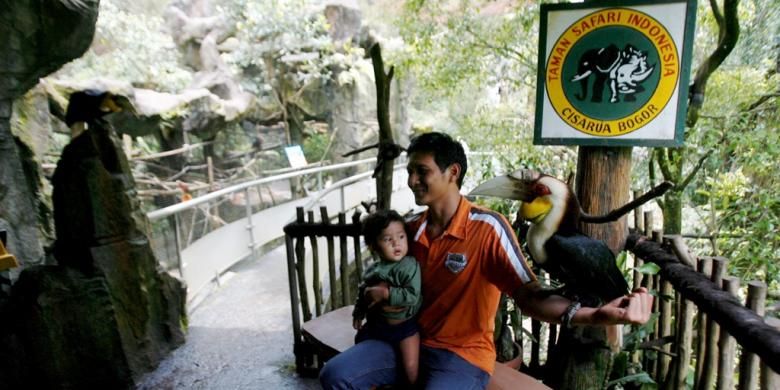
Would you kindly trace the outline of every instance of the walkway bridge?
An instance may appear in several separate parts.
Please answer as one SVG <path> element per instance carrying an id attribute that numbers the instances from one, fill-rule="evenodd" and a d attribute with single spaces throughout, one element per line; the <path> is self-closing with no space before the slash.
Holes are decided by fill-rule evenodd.
<path id="1" fill-rule="evenodd" d="M 186 342 L 161 363 L 157 370 L 146 375 L 139 384 L 140 389 L 249 389 L 320 389 L 317 380 L 300 378 L 295 372 L 289 290 L 283 227 L 295 219 L 297 206 L 310 211 L 325 206 L 332 216 L 362 208 L 361 203 L 376 198 L 375 180 L 371 179 L 375 158 L 321 167 L 307 168 L 246 182 L 149 213 L 148 217 L 152 224 L 155 250 L 165 269 L 188 282 L 189 329 Z M 392 206 L 402 212 L 414 207 L 413 197 L 406 185 L 405 161 L 394 169 Z M 313 186 L 306 196 L 294 199 L 295 188 Z M 328 184 L 329 177 L 353 171 L 352 175 Z"/>

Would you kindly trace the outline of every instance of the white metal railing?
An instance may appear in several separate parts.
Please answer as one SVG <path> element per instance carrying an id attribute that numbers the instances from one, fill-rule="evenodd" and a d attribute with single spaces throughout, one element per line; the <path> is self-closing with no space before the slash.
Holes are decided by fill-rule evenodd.
<path id="1" fill-rule="evenodd" d="M 352 167 L 368 163 L 375 162 L 377 158 L 368 158 L 360 160 L 320 167 L 311 168 L 282 174 L 258 179 L 239 184 L 203 195 L 185 202 L 180 203 L 147 213 L 147 216 L 151 222 L 195 207 L 219 198 L 228 195 L 257 186 L 277 181 L 285 180 L 310 174 L 328 172 Z"/>
<path id="2" fill-rule="evenodd" d="M 150 222 L 164 223 L 166 218 L 174 223 L 170 232 L 176 244 L 169 247 L 169 269 L 178 268 L 178 274 L 188 285 L 188 303 L 213 281 L 219 283 L 221 275 L 236 263 L 247 258 L 254 259 L 261 247 L 283 236 L 283 228 L 295 214 L 295 208 L 303 206 L 306 210 L 319 205 L 343 212 L 359 205 L 361 200 L 368 200 L 375 196 L 375 182 L 370 179 L 373 169 L 338 181 L 323 189 L 320 182 L 320 190 L 305 198 L 291 200 L 259 210 L 250 202 L 250 190 L 257 188 L 256 194 L 260 196 L 260 187 L 274 182 L 293 179 L 306 175 L 317 175 L 375 162 L 375 157 L 363 160 L 305 169 L 250 181 L 226 188 L 180 203 L 147 213 Z M 243 193 L 244 212 L 238 212 L 239 218 L 230 222 L 224 222 L 217 228 L 208 231 L 209 218 L 213 217 L 212 208 L 224 199 L 230 199 L 234 195 Z M 394 183 L 406 185 L 404 164 L 396 164 L 394 168 Z M 203 234 L 192 234 L 193 230 L 200 225 L 195 216 L 203 217 Z M 181 222 L 182 217 L 191 219 L 188 235 Z M 161 239 L 155 235 L 153 239 Z"/>

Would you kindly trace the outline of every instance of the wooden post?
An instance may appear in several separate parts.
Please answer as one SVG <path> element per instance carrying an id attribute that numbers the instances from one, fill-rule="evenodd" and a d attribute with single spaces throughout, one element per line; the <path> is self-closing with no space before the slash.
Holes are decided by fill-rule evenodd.
<path id="1" fill-rule="evenodd" d="M 697 389 L 702 390 L 710 390 L 713 386 L 715 382 L 715 375 L 718 370 L 717 364 L 718 362 L 718 353 L 719 327 L 712 317 L 708 316 L 706 323 L 707 328 L 706 339 L 706 344 L 704 356 L 704 360 L 702 364 L 703 371 L 700 378 Z M 712 259 L 712 264 L 711 281 L 717 286 L 721 286 L 723 274 L 727 264 L 727 259 L 717 257 Z"/>
<path id="2" fill-rule="evenodd" d="M 707 314 L 699 310 L 697 312 L 697 322 L 696 359 L 696 365 L 694 385 L 694 389 L 699 389 L 699 383 L 701 383 L 701 378 L 703 374 L 706 344 L 707 320 Z M 710 279 L 712 272 L 712 258 L 699 258 L 697 271 Z"/>
<path id="3" fill-rule="evenodd" d="M 643 260 L 636 256 L 632 256 L 634 260 L 634 265 L 633 278 L 632 291 L 640 287 L 641 287 L 642 275 L 637 269 L 643 264 Z M 644 231 L 644 215 L 642 211 L 642 207 L 640 206 L 633 211 L 634 215 L 634 224 L 636 232 L 640 232 Z M 639 191 L 634 191 L 634 199 L 638 198 L 641 195 Z"/>
<path id="4" fill-rule="evenodd" d="M 339 307 L 342 300 L 338 293 L 340 290 L 337 283 L 335 259 L 335 248 L 334 239 L 331 235 L 326 237 L 328 249 L 328 268 L 330 292 L 330 310 L 333 310 Z M 321 220 L 323 224 L 329 224 L 330 220 L 325 206 L 320 207 Z"/>
<path id="5" fill-rule="evenodd" d="M 299 292 L 304 323 L 312 318 L 308 295 L 308 291 L 306 283 L 305 270 L 305 236 L 295 237 L 295 251 L 297 260 L 295 266 L 297 272 Z M 296 221 L 299 223 L 304 223 L 304 214 L 302 206 L 296 209 L 297 213 Z"/>
<path id="6" fill-rule="evenodd" d="M 755 390 L 758 384 L 759 364 L 759 358 L 754 354 L 744 350 L 740 359 L 739 382 L 738 390 Z M 767 285 L 758 281 L 752 281 L 748 283 L 748 292 L 746 306 L 763 318 L 765 308 L 765 304 Z"/>
<path id="7" fill-rule="evenodd" d="M 384 146 L 394 144 L 393 135 L 389 115 L 389 109 L 390 85 L 393 77 L 394 69 L 392 66 L 386 75 L 385 73 L 380 44 L 376 43 L 370 48 L 370 53 L 372 61 L 375 79 L 376 92 L 377 112 L 379 128 L 379 147 L 377 155 L 377 164 L 381 164 L 382 168 L 376 180 L 377 204 L 378 209 L 389 209 L 391 204 L 393 169 L 393 163 L 394 159 L 386 159 Z"/>
<path id="8" fill-rule="evenodd" d="M 295 263 L 292 237 L 285 235 L 285 241 L 287 258 L 288 278 L 293 326 L 294 348 L 296 367 L 299 373 L 303 370 L 305 359 L 304 352 L 301 348 L 303 340 L 301 333 L 301 326 L 299 302 L 296 286 Z"/>
<path id="9" fill-rule="evenodd" d="M 726 330 L 721 329 L 719 340 L 719 356 L 717 390 L 734 390 L 734 363 L 736 348 L 736 344 L 734 339 Z M 727 276 L 722 279 L 723 289 L 736 297 L 739 289 L 740 279 L 733 276 Z"/>
<path id="10" fill-rule="evenodd" d="M 780 389 L 780 373 L 774 370 L 768 366 L 766 361 L 762 360 L 760 367 L 761 374 L 760 375 L 760 385 L 762 390 L 773 390 Z M 780 331 L 780 319 L 769 317 L 771 318 L 766 318 L 766 322 L 771 326 L 773 326 L 776 330 Z"/>
<path id="11" fill-rule="evenodd" d="M 342 290 L 342 305 L 346 306 L 352 303 L 350 297 L 350 285 L 349 270 L 347 244 L 347 237 L 343 235 L 339 237 L 340 255 L 340 274 Z M 346 225 L 346 216 L 344 212 L 338 213 L 338 221 L 339 225 Z"/>
<path id="12" fill-rule="evenodd" d="M 660 302 L 660 316 L 659 320 L 660 324 L 659 328 L 660 330 L 659 336 L 661 338 L 672 335 L 672 300 L 674 296 L 674 291 L 671 283 L 661 277 L 661 284 L 659 297 L 657 298 Z M 661 346 L 662 353 L 659 354 L 659 364 L 657 374 L 658 381 L 664 381 L 668 374 L 671 360 L 670 354 L 670 345 L 665 344 Z"/>
<path id="13" fill-rule="evenodd" d="M 360 240 L 361 238 L 360 234 L 353 237 L 353 239 L 356 266 L 358 278 L 362 278 L 364 270 L 362 257 Z M 359 210 L 355 210 L 352 217 L 352 223 L 359 226 L 361 223 L 360 219 L 361 213 Z M 359 231 L 362 229 L 356 229 Z"/>
<path id="14" fill-rule="evenodd" d="M 312 283 L 314 297 L 315 315 L 319 317 L 322 313 L 322 295 L 321 282 L 319 270 L 319 263 L 318 240 L 316 235 L 313 234 L 309 237 L 312 250 L 312 273 L 313 285 Z M 314 211 L 310 209 L 307 213 L 308 221 L 311 225 L 315 223 Z"/>
<path id="15" fill-rule="evenodd" d="M 575 185 L 576 193 L 583 210 L 591 214 L 604 214 L 620 207 L 629 201 L 630 190 L 631 156 L 632 147 L 601 147 L 579 146 Z M 601 387 L 609 374 L 603 370 L 612 358 L 610 350 L 594 348 L 578 358 L 568 357 L 562 368 L 566 371 L 561 373 L 565 379 L 560 383 L 563 388 Z M 580 229 L 587 235 L 595 239 L 605 241 L 614 254 L 623 250 L 628 231 L 627 217 L 623 216 L 615 222 L 600 224 L 581 224 Z M 582 335 L 586 338 L 597 339 L 606 339 L 605 327 L 584 327 Z"/>

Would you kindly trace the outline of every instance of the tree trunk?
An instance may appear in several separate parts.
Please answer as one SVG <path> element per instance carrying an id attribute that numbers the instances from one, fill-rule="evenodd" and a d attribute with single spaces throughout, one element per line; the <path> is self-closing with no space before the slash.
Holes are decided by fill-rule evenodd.
<path id="1" fill-rule="evenodd" d="M 682 192 L 672 188 L 664 197 L 664 206 L 662 210 L 663 216 L 663 221 L 664 233 L 667 235 L 672 235 L 681 234 L 682 230 L 681 226 L 682 222 L 683 195 Z"/>
<path id="2" fill-rule="evenodd" d="M 388 73 L 385 73 L 383 61 L 379 44 L 374 44 L 371 48 L 370 52 L 372 60 L 375 78 L 376 92 L 377 112 L 379 128 L 379 144 L 377 156 L 377 165 L 381 167 L 376 178 L 377 208 L 381 210 L 385 210 L 390 209 L 391 202 L 394 158 L 388 158 L 385 151 L 388 146 L 394 144 L 393 135 L 389 115 L 389 104 L 390 86 L 393 76 L 393 67 L 391 67 Z"/>
<path id="3" fill-rule="evenodd" d="M 573 329 L 562 329 L 560 341 L 548 360 L 548 373 L 545 380 L 546 384 L 557 389 L 569 389 L 602 388 L 609 377 L 612 357 L 609 349 L 604 347 L 606 343 L 605 327 L 577 327 Z M 579 147 L 576 181 L 576 193 L 584 211 L 593 214 L 604 214 L 628 202 L 630 186 L 631 148 Z M 581 230 L 589 236 L 606 242 L 612 251 L 616 253 L 623 248 L 627 234 L 627 220 L 625 216 L 615 222 L 604 224 L 584 224 L 580 226 Z"/>

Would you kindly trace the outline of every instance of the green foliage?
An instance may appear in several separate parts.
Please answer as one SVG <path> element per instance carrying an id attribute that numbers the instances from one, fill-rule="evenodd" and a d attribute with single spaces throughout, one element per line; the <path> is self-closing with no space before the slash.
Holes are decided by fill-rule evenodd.
<path id="1" fill-rule="evenodd" d="M 780 288 L 780 270 L 774 260 L 780 256 L 780 238 L 776 232 L 780 219 L 780 182 L 773 173 L 775 162 L 780 160 L 778 101 L 780 78 L 777 74 L 778 54 L 777 37 L 780 32 L 780 6 L 756 1 L 740 2 L 738 13 L 740 24 L 740 38 L 734 50 L 708 80 L 705 100 L 696 125 L 686 130 L 686 146 L 668 153 L 669 170 L 663 176 L 680 184 L 701 160 L 701 169 L 682 194 L 682 215 L 682 232 L 718 236 L 714 248 L 699 241 L 691 244 L 698 253 L 710 251 L 730 259 L 728 272 L 745 280 L 761 279 L 769 284 L 772 291 Z M 713 51 L 718 41 L 718 27 L 709 2 L 699 2 L 694 53 L 694 69 Z M 637 161 L 640 165 L 647 166 L 649 155 Z M 649 171 L 651 179 L 657 172 Z M 673 207 L 673 201 L 665 207 Z"/>
<path id="2" fill-rule="evenodd" d="M 398 21 L 399 29 L 407 45 L 406 49 L 392 57 L 402 72 L 410 72 L 417 85 L 415 103 L 426 115 L 413 119 L 420 125 L 449 133 L 466 142 L 472 153 L 469 157 L 470 166 L 466 181 L 467 188 L 495 175 L 510 172 L 521 167 L 536 169 L 552 175 L 564 178 L 572 171 L 576 154 L 572 148 L 558 147 L 536 147 L 532 145 L 536 66 L 539 7 L 534 1 L 510 5 L 487 1 L 463 2 L 441 1 L 416 1 L 405 3 L 405 11 Z"/>
<path id="3" fill-rule="evenodd" d="M 660 271 L 660 267 L 654 263 L 643 263 L 642 266 L 634 268 L 636 271 L 645 275 L 655 275 Z"/>
<path id="4" fill-rule="evenodd" d="M 320 161 L 326 157 L 327 149 L 330 143 L 330 135 L 326 132 L 321 132 L 307 128 L 305 132 L 306 136 L 302 147 L 307 161 L 311 163 Z"/>
<path id="5" fill-rule="evenodd" d="M 176 92 L 187 86 L 192 78 L 191 72 L 179 64 L 179 53 L 170 35 L 166 32 L 163 20 L 158 16 L 125 11 L 122 3 L 115 0 L 101 0 L 94 41 L 90 49 L 85 55 L 64 66 L 58 73 L 57 77 L 78 80 L 104 78 L 131 82 L 134 86 L 154 89 L 160 91 Z"/>

